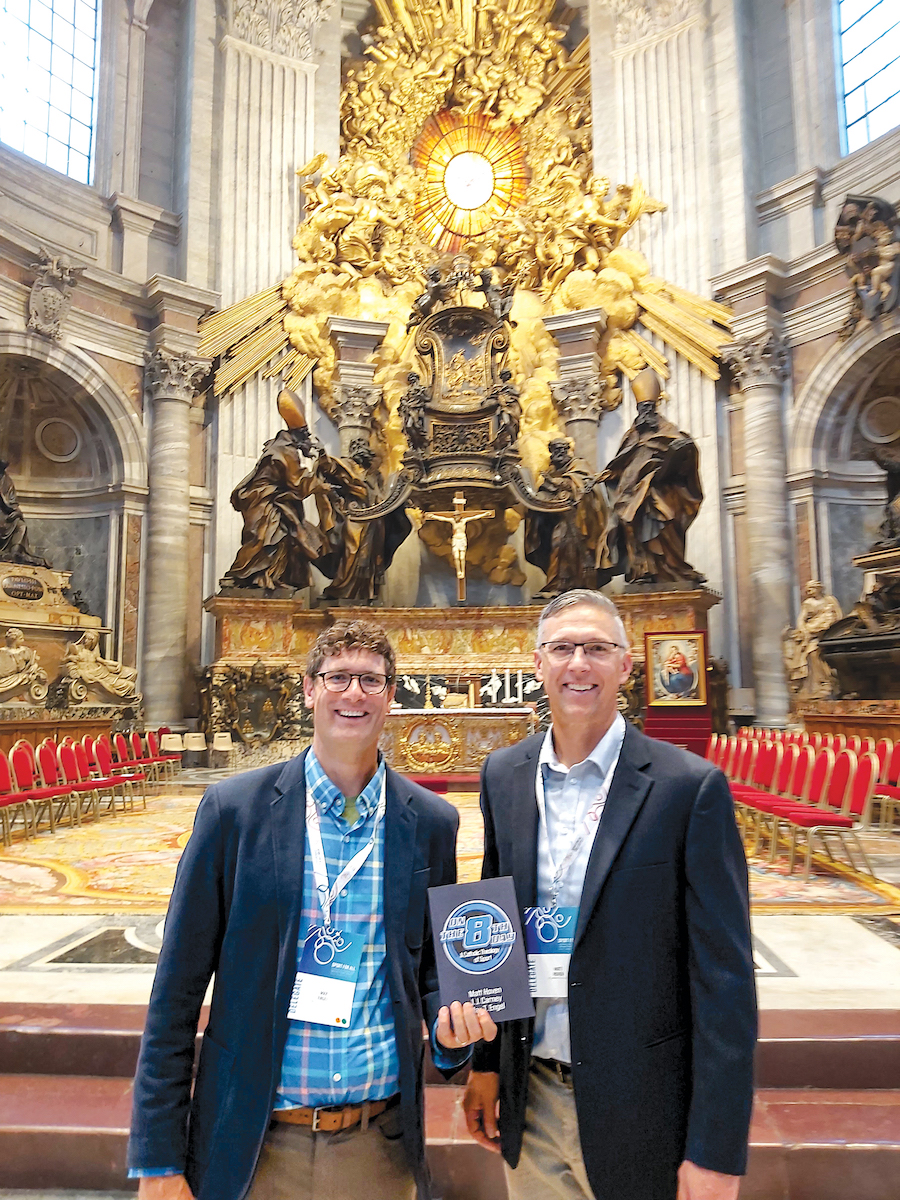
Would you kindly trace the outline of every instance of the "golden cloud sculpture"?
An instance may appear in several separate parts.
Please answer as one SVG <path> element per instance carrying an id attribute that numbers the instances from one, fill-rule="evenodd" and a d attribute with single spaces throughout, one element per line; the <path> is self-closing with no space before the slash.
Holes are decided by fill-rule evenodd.
<path id="1" fill-rule="evenodd" d="M 490 266 L 497 282 L 515 294 L 510 364 L 523 401 L 520 449 L 531 469 L 542 469 L 557 422 L 548 383 L 555 377 L 556 349 L 542 322 L 546 315 L 593 307 L 604 308 L 609 324 L 600 349 L 607 407 L 619 403 L 618 372 L 631 378 L 647 364 L 667 378 L 667 361 L 648 333 L 717 379 L 719 350 L 731 339 L 728 308 L 655 278 L 645 257 L 622 243 L 638 221 L 665 208 L 637 180 L 616 187 L 592 170 L 588 41 L 565 50 L 566 30 L 552 24 L 553 0 L 374 0 L 379 21 L 362 61 L 349 64 L 342 89 L 340 162 L 329 168 L 321 154 L 301 168 L 306 214 L 292 241 L 298 260 L 290 278 L 204 321 L 200 353 L 217 359 L 215 391 L 227 395 L 259 371 L 295 389 L 312 370 L 319 404 L 331 414 L 334 353 L 325 331 L 330 314 L 389 322 L 389 333 L 378 355 L 377 383 L 384 387 L 385 405 L 379 419 L 389 467 L 398 464 L 403 445 L 395 410 L 415 354 L 405 326 L 414 299 L 422 290 L 426 267 L 464 250 L 476 271 Z"/>

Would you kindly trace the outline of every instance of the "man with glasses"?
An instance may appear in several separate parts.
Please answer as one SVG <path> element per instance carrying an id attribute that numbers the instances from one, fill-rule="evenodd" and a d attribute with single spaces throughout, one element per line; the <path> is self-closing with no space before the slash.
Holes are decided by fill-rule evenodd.
<path id="1" fill-rule="evenodd" d="M 481 777 L 485 831 L 484 877 L 513 875 L 525 925 L 536 1010 L 534 1020 L 503 1023 L 497 1040 L 477 1047 L 464 1105 L 470 1131 L 478 1142 L 503 1154 L 511 1200 L 735 1200 L 746 1162 L 756 1021 L 746 865 L 726 780 L 711 764 L 670 744 L 651 740 L 623 721 L 616 699 L 633 666 L 625 630 L 613 603 L 597 591 L 577 590 L 559 595 L 543 610 L 537 631 L 536 671 L 548 698 L 552 723 L 549 731 L 487 757 Z"/>
<path id="2" fill-rule="evenodd" d="M 357 1200 L 427 1200 L 430 1194 L 423 1135 L 422 1022 L 431 1030 L 434 1063 L 448 1073 L 460 1068 L 476 1039 L 497 1033 L 488 1014 L 469 1005 L 438 1009 L 437 978 L 426 904 L 427 887 L 455 882 L 456 811 L 447 802 L 393 772 L 379 755 L 378 742 L 394 693 L 395 655 L 383 631 L 366 621 L 337 622 L 321 635 L 309 654 L 304 682 L 305 703 L 314 713 L 313 747 L 301 756 L 220 782 L 207 791 L 198 809 L 193 833 L 179 865 L 138 1063 L 129 1163 L 142 1200 Z M 191 1082 L 197 1022 L 211 977 L 215 979 L 193 1096 Z"/>

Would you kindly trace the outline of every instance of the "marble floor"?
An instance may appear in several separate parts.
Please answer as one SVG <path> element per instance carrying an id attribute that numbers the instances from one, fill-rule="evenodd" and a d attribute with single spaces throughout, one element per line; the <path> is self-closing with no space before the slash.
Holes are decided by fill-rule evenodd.
<path id="1" fill-rule="evenodd" d="M 111 916 L 0 916 L 0 1002 L 144 1004 L 149 997 L 162 930 L 161 917 Z M 900 918 L 840 915 L 765 916 L 753 917 L 760 1007 L 771 1009 L 895 1008 L 900 991 Z"/>
<path id="2" fill-rule="evenodd" d="M 149 996 L 163 927 L 162 904 L 117 912 L 114 900 L 87 911 L 69 913 L 9 910 L 0 916 L 0 1002 L 144 1004 Z M 900 903 L 889 902 L 880 911 L 806 914 L 754 913 L 753 923 L 760 1004 L 765 1009 L 895 1008 L 900 990 Z M 887 882 L 900 883 L 900 830 L 893 836 L 866 839 L 877 876 Z M 468 833 L 461 833 L 462 861 L 476 853 L 480 864 L 481 825 L 475 793 L 453 795 Z M 182 773 L 172 791 L 197 803 L 205 785 L 219 777 L 222 772 L 200 769 Z M 127 829 L 122 819 L 106 824 L 111 839 Z M 187 833 L 173 844 L 171 874 Z M 149 801 L 150 809 L 165 809 L 165 794 Z M 44 846 L 58 845 L 68 832 L 60 829 Z M 176 830 L 191 827 L 182 814 Z"/>
<path id="3" fill-rule="evenodd" d="M 0 1003 L 145 1004 L 149 996 L 164 923 L 158 909 L 155 915 L 115 911 L 61 914 L 14 913 L 0 914 Z M 900 906 L 887 905 L 882 912 L 848 913 L 754 914 L 752 923 L 760 1005 L 763 1010 L 896 1010 L 900 986 Z M 128 1200 L 135 1193 L 123 1191 L 0 1190 L 0 1200 Z M 890 839 L 878 838 L 868 848 L 876 857 L 876 873 L 885 881 L 900 883 L 900 834 Z M 209 774 L 199 771 L 196 778 L 181 778 L 179 790 L 200 794 Z"/>

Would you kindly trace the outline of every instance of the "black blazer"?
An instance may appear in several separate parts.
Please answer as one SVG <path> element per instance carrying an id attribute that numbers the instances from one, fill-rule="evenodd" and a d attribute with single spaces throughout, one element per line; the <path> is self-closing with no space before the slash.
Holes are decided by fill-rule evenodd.
<path id="1" fill-rule="evenodd" d="M 574 1091 L 585 1167 L 597 1200 L 675 1200 L 677 1169 L 683 1159 L 728 1174 L 744 1173 L 752 1095 L 752 1058 L 757 1029 L 746 864 L 725 776 L 705 760 L 665 743 L 652 740 L 629 725 L 587 868 L 569 977 L 569 1007 Z M 543 733 L 510 748 L 490 754 L 482 771 L 482 803 L 485 825 L 484 877 L 512 875 L 521 907 L 536 904 L 538 814 L 534 780 Z M 502 1024 L 496 1042 L 476 1046 L 474 1069 L 500 1071 L 501 1152 L 512 1167 L 518 1162 L 524 1127 L 533 1020 Z"/>
<path id="2" fill-rule="evenodd" d="M 198 1200 L 239 1200 L 249 1187 L 273 1106 L 288 1029 L 287 1010 L 295 975 L 305 847 L 305 776 L 302 756 L 238 776 L 209 788 L 199 806 L 192 835 L 179 864 L 138 1063 L 128 1163 L 135 1167 L 185 1166 L 186 1177 Z M 456 811 L 449 803 L 388 769 L 386 786 L 384 904 L 388 975 L 398 1047 L 404 1142 L 421 1200 L 430 1195 L 424 1151 L 422 1071 L 422 1019 L 431 1029 L 439 1004 L 427 905 L 427 887 L 455 882 Z M 216 975 L 193 1096 L 191 1082 L 197 1024 L 207 985 Z"/>

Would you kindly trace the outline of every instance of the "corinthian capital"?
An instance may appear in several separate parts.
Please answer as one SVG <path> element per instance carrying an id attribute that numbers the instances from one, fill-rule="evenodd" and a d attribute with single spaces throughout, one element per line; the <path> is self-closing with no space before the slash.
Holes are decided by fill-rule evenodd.
<path id="1" fill-rule="evenodd" d="M 788 347 L 784 339 L 774 331 L 768 330 L 757 337 L 744 339 L 724 348 L 723 357 L 742 390 L 755 386 L 778 386 L 788 374 Z"/>
<path id="2" fill-rule="evenodd" d="M 235 37 L 262 49 L 301 60 L 309 60 L 312 56 L 312 34 L 314 27 L 325 19 L 333 6 L 335 0 L 232 0 L 230 7 L 230 30 Z"/>
<path id="3" fill-rule="evenodd" d="M 603 402 L 605 383 L 592 374 L 565 379 L 549 384 L 557 410 L 565 422 L 587 420 L 598 422 L 604 406 Z"/>
<path id="4" fill-rule="evenodd" d="M 600 7 L 612 12 L 616 19 L 616 43 L 621 46 L 639 41 L 647 37 L 663 34 L 669 29 L 701 14 L 702 10 L 702 0 L 599 0 Z"/>
<path id="5" fill-rule="evenodd" d="M 164 399 L 178 399 L 190 403 L 197 393 L 199 385 L 208 373 L 211 365 L 209 360 L 195 358 L 157 348 L 153 352 L 145 352 L 145 385 L 153 400 Z"/>
<path id="6" fill-rule="evenodd" d="M 381 390 L 373 386 L 361 385 L 340 385 L 337 389 L 336 407 L 337 422 L 338 426 L 350 425 L 368 428 L 375 410 L 381 398 Z"/>

